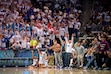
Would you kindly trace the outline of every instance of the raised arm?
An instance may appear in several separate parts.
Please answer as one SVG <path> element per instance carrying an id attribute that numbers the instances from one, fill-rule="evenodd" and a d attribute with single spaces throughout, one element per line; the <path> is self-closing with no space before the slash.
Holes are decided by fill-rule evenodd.
<path id="1" fill-rule="evenodd" d="M 74 37 L 74 34 L 72 34 L 71 42 L 73 46 Z"/>
<path id="2" fill-rule="evenodd" d="M 15 43 L 13 44 L 12 44 L 11 48 L 14 49 L 15 49 L 14 45 L 15 47 Z"/>
<path id="3" fill-rule="evenodd" d="M 61 44 L 64 45 L 64 43 L 61 37 L 60 36 L 59 34 L 59 39 Z"/>
<path id="4" fill-rule="evenodd" d="M 41 54 L 40 49 L 37 49 L 39 56 Z"/>
<path id="5" fill-rule="evenodd" d="M 68 38 L 66 37 L 68 37 L 65 33 L 65 38 L 66 44 L 70 43 L 68 42 Z"/>

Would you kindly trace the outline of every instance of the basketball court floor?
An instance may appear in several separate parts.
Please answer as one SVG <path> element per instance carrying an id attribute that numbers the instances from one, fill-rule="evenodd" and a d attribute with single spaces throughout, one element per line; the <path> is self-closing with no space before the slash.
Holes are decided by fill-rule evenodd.
<path id="1" fill-rule="evenodd" d="M 87 70 L 73 69 L 35 69 L 31 68 L 33 69 L 23 68 L 0 68 L 0 74 L 111 74 L 111 69 L 110 71 L 106 70 Z"/>

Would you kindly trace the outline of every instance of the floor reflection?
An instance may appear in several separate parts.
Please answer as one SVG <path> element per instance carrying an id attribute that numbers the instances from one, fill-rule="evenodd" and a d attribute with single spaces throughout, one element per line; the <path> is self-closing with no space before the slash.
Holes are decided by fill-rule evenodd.
<path id="1" fill-rule="evenodd" d="M 29 68 L 31 69 L 25 68 L 0 68 L 0 74 L 111 74 L 111 71 L 103 70 L 85 70 L 71 69 L 66 69 L 68 70 L 64 69 L 41 69 Z"/>

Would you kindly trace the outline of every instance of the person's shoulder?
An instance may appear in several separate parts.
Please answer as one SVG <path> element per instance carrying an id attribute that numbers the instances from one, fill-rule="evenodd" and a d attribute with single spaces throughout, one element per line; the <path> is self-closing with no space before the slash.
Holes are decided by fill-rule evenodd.
<path id="1" fill-rule="evenodd" d="M 80 47 L 83 48 L 85 47 L 81 45 Z"/>
<path id="2" fill-rule="evenodd" d="M 105 43 L 109 44 L 108 41 L 105 41 Z"/>
<path id="3" fill-rule="evenodd" d="M 60 46 L 60 44 L 57 44 L 57 46 Z"/>

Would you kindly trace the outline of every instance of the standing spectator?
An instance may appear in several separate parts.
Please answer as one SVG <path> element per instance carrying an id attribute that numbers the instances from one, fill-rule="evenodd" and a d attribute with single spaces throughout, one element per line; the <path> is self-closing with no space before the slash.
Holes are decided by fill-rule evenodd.
<path id="1" fill-rule="evenodd" d="M 60 37 L 61 35 L 62 39 L 64 39 L 64 35 L 66 32 L 64 26 L 63 25 L 63 23 L 59 29 Z"/>
<path id="2" fill-rule="evenodd" d="M 18 41 L 14 43 L 11 47 L 16 50 L 23 48 L 22 47 L 19 41 Z"/>
<path id="3" fill-rule="evenodd" d="M 53 46 L 50 47 L 46 46 L 47 47 L 50 49 L 52 49 L 54 51 L 55 63 L 56 69 L 57 67 L 62 68 L 62 63 L 61 52 L 61 48 L 60 43 L 59 45 L 55 39 L 54 42 Z"/>
<path id="4" fill-rule="evenodd" d="M 74 37 L 73 38 L 74 35 L 72 33 L 72 37 L 71 40 L 68 40 L 68 39 L 65 34 L 65 43 L 66 41 L 65 48 L 65 53 L 66 51 L 65 56 L 65 67 L 68 68 L 70 64 L 70 60 L 74 51 L 73 47 L 72 49 L 73 45 L 73 41 Z"/>
<path id="5" fill-rule="evenodd" d="M 1 38 L 1 47 L 4 49 L 6 46 L 7 39 L 4 37 L 4 34 Z"/>
<path id="6" fill-rule="evenodd" d="M 92 45 L 93 48 L 95 52 L 93 53 L 94 55 L 94 59 L 95 63 L 94 61 L 95 65 L 94 69 L 96 69 L 98 68 L 99 60 L 98 62 L 99 54 L 98 46 L 100 43 L 97 38 L 94 38 L 93 42 L 94 42 Z M 97 64 L 97 65 L 96 66 L 96 64 Z"/>
<path id="7" fill-rule="evenodd" d="M 90 48 L 85 56 L 86 58 L 87 56 L 87 61 L 88 61 L 84 68 L 85 69 L 89 68 L 89 66 L 90 66 L 94 59 L 93 57 L 95 56 L 93 55 L 94 49 L 92 48 Z"/>
<path id="8" fill-rule="evenodd" d="M 83 67 L 83 59 L 84 51 L 84 47 L 82 46 L 80 41 L 79 40 L 76 47 L 75 47 L 77 54 L 78 65 L 79 67 Z"/>
<path id="9" fill-rule="evenodd" d="M 70 40 L 71 38 L 71 37 L 74 31 L 74 26 L 73 28 L 74 22 L 73 23 L 71 18 L 68 22 L 69 25 L 68 26 L 69 38 Z"/>
<path id="10" fill-rule="evenodd" d="M 46 53 L 47 50 L 43 51 L 44 50 L 40 51 L 40 50 L 42 46 L 40 41 L 38 41 L 38 45 L 35 47 L 38 49 L 39 59 L 39 67 L 48 67 L 48 57 Z"/>
<path id="11" fill-rule="evenodd" d="M 14 51 L 15 57 L 17 57 L 18 50 L 22 48 L 22 47 L 19 41 L 15 42 L 11 47 Z"/>
<path id="12" fill-rule="evenodd" d="M 27 38 L 25 37 L 23 37 L 21 41 L 21 43 L 22 49 L 26 49 L 27 47 Z"/>
<path id="13" fill-rule="evenodd" d="M 62 51 L 61 49 L 62 52 L 62 56 L 63 68 L 66 67 L 65 63 L 66 65 L 65 60 L 65 53 L 66 55 L 65 48 L 65 43 L 66 43 L 64 39 L 63 41 L 60 35 L 59 36 L 60 43 L 62 47 Z"/>
<path id="14" fill-rule="evenodd" d="M 88 62 L 84 68 L 85 69 L 87 69 L 94 61 L 94 69 L 95 69 L 99 68 L 97 67 L 97 63 L 99 63 L 99 62 L 95 60 L 98 59 L 98 48 L 97 48 L 99 44 L 99 42 L 97 38 L 93 38 L 95 39 L 93 41 L 92 39 L 91 48 L 89 48 L 89 49 L 86 55 L 84 55 L 88 58 L 87 59 Z"/>
<path id="15" fill-rule="evenodd" d="M 30 42 L 30 48 L 36 48 L 37 42 L 35 38 L 32 38 Z"/>
<path id="16" fill-rule="evenodd" d="M 77 39 L 78 37 L 78 33 L 80 29 L 81 25 L 80 21 L 79 20 L 78 18 L 77 21 L 75 23 L 74 28 L 74 32 Z"/>
<path id="17" fill-rule="evenodd" d="M 24 37 L 26 34 L 25 30 L 23 28 L 22 31 L 20 33 L 21 37 Z"/>
<path id="18" fill-rule="evenodd" d="M 105 36 L 102 36 L 101 39 L 101 41 L 98 47 L 99 49 L 99 58 L 97 59 L 99 62 L 98 66 L 99 68 L 97 69 L 102 69 L 102 61 L 104 63 L 107 57 L 107 52 L 109 49 L 110 48 L 108 42 L 106 40 Z M 104 61 L 101 59 L 104 58 Z"/>
<path id="19" fill-rule="evenodd" d="M 45 46 L 44 47 L 45 38 L 42 34 L 42 37 L 41 35 L 39 39 L 40 41 L 43 49 Z"/>
<path id="20" fill-rule="evenodd" d="M 16 31 L 15 33 L 16 34 L 12 36 L 12 40 L 14 37 L 16 43 L 17 40 L 18 41 L 20 41 L 21 37 L 20 33 L 18 32 L 20 31 Z"/>

